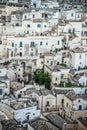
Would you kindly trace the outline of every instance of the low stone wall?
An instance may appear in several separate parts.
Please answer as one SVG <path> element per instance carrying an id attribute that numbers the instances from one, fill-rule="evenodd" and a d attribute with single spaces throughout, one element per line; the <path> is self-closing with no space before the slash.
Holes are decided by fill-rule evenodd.
<path id="1" fill-rule="evenodd" d="M 78 124 L 67 124 L 67 130 L 78 130 Z"/>
<path id="2" fill-rule="evenodd" d="M 72 117 L 74 118 L 72 119 L 76 119 L 75 120 L 81 117 L 87 117 L 87 110 L 79 110 L 77 111 L 73 111 L 73 113 L 74 113 Z"/>
<path id="3" fill-rule="evenodd" d="M 8 106 L 4 104 L 0 103 L 0 111 L 6 114 L 6 115 L 9 119 L 13 119 L 13 109 L 12 109 Z"/>
<path id="4" fill-rule="evenodd" d="M 84 125 L 78 120 L 78 130 L 87 130 L 87 127 Z"/>

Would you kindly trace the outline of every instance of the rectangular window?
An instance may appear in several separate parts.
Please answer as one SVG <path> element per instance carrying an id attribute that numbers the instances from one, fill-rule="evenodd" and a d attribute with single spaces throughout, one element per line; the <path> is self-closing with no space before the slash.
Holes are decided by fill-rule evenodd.
<path id="1" fill-rule="evenodd" d="M 32 41 L 30 45 L 30 47 L 34 47 L 35 45 L 36 44 Z"/>
<path id="2" fill-rule="evenodd" d="M 20 52 L 20 57 L 22 57 L 22 52 Z"/>
<path id="3" fill-rule="evenodd" d="M 87 31 L 84 31 L 84 35 L 87 36 Z"/>
<path id="4" fill-rule="evenodd" d="M 41 24 L 37 24 L 37 27 L 40 28 L 41 26 Z"/>
<path id="5" fill-rule="evenodd" d="M 70 15 L 73 16 L 73 13 Z"/>
<path id="6" fill-rule="evenodd" d="M 81 55 L 79 57 L 81 60 Z"/>
<path id="7" fill-rule="evenodd" d="M 62 99 L 61 102 L 61 104 L 64 104 L 64 99 Z"/>
<path id="8" fill-rule="evenodd" d="M 40 42 L 41 47 L 42 46 L 42 42 Z"/>
<path id="9" fill-rule="evenodd" d="M 32 57 L 34 55 L 32 51 L 30 54 Z"/>
<path id="10" fill-rule="evenodd" d="M 45 44 L 48 45 L 48 43 Z"/>
<path id="11" fill-rule="evenodd" d="M 26 21 L 27 16 L 25 15 L 24 17 Z"/>
<path id="12" fill-rule="evenodd" d="M 20 42 L 20 47 L 22 47 L 22 42 Z"/>
<path id="13" fill-rule="evenodd" d="M 77 109 L 82 110 L 82 105 L 79 105 L 79 108 Z"/>
<path id="14" fill-rule="evenodd" d="M 19 26 L 19 23 L 16 23 L 16 26 Z"/>
<path id="15" fill-rule="evenodd" d="M 51 61 L 51 65 L 53 65 L 53 61 Z"/>
<path id="16" fill-rule="evenodd" d="M 70 106 L 68 105 L 70 104 L 66 103 L 66 107 Z"/>
<path id="17" fill-rule="evenodd" d="M 12 47 L 14 47 L 14 43 L 12 41 Z"/>
<path id="18" fill-rule="evenodd" d="M 0 39 L 0 44 L 2 44 L 2 41 Z"/>
<path id="19" fill-rule="evenodd" d="M 75 28 L 73 28 L 73 33 L 75 33 Z"/>
<path id="20" fill-rule="evenodd" d="M 60 42 L 58 39 L 58 44 L 59 46 Z"/>
<path id="21" fill-rule="evenodd" d="M 82 30 L 81 33 L 82 37 L 84 34 L 84 32 Z"/>
<path id="22" fill-rule="evenodd" d="M 33 14 L 32 17 L 35 18 L 35 14 Z"/>
<path id="23" fill-rule="evenodd" d="M 57 77 L 56 76 L 55 81 L 57 81 Z"/>
<path id="24" fill-rule="evenodd" d="M 61 74 L 61 79 L 65 78 L 64 77 L 64 74 Z"/>
<path id="25" fill-rule="evenodd" d="M 71 29 L 70 30 L 69 28 L 68 33 L 71 33 Z"/>
<path id="26" fill-rule="evenodd" d="M 87 43 L 87 38 L 86 40 L 86 45 Z"/>
<path id="27" fill-rule="evenodd" d="M 0 95 L 2 95 L 2 89 L 0 89 Z"/>
<path id="28" fill-rule="evenodd" d="M 27 120 L 29 120 L 30 116 L 31 115 L 27 115 Z"/>
<path id="29" fill-rule="evenodd" d="M 49 61 L 46 62 L 49 63 Z"/>
<path id="30" fill-rule="evenodd" d="M 50 104 L 48 100 L 46 103 L 46 106 L 50 106 Z"/>

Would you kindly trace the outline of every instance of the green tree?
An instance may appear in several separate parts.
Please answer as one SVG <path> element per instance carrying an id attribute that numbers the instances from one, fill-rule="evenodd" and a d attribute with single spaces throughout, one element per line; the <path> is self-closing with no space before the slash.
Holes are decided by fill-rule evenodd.
<path id="1" fill-rule="evenodd" d="M 35 79 L 36 83 L 38 83 L 40 85 L 45 85 L 45 88 L 50 89 L 51 80 L 49 74 L 47 73 L 40 72 L 35 74 Z"/>

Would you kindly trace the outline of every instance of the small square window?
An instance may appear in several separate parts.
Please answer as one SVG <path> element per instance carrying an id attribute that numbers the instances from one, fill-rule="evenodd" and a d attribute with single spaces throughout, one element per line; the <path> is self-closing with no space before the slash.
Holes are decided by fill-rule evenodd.
<path id="1" fill-rule="evenodd" d="M 50 102 L 48 100 L 46 103 L 46 106 L 50 106 Z"/>
<path id="2" fill-rule="evenodd" d="M 29 24 L 26 26 L 30 28 L 31 27 Z"/>
<path id="3" fill-rule="evenodd" d="M 41 24 L 37 24 L 37 27 L 40 28 L 41 26 Z"/>
<path id="4" fill-rule="evenodd" d="M 44 25 L 45 28 L 48 26 Z"/>

